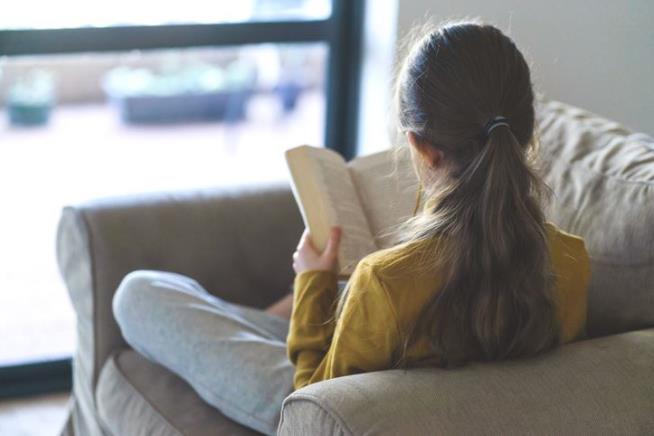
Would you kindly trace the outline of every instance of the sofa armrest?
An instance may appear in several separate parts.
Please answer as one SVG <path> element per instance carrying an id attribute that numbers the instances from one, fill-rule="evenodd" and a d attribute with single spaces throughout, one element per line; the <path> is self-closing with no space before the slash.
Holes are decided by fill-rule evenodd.
<path id="1" fill-rule="evenodd" d="M 328 434 L 336 435 L 487 434 L 575 435 L 580 434 L 654 434 L 654 328 L 572 343 L 542 357 L 489 364 L 472 364 L 462 368 L 447 370 L 432 368 L 381 371 L 341 377 L 309 385 L 292 393 L 284 401 L 278 435 Z"/>
<path id="2" fill-rule="evenodd" d="M 113 350 L 126 345 L 112 314 L 112 298 L 119 283 L 128 272 L 138 269 L 150 269 L 171 271 L 187 275 L 195 279 L 209 291 L 229 301 L 262 308 L 289 290 L 293 279 L 291 255 L 303 230 L 302 220 L 288 184 L 281 182 L 275 185 L 207 189 L 188 192 L 147 194 L 98 200 L 63 209 L 57 239 L 57 258 L 61 274 L 67 286 L 78 320 L 78 346 L 75 361 L 75 384 L 84 383 L 93 391 L 102 365 Z"/>

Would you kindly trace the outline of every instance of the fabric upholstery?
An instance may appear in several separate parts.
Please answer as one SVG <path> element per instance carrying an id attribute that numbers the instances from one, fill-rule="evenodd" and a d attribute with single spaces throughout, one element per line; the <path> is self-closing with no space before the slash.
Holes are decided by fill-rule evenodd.
<path id="1" fill-rule="evenodd" d="M 541 133 L 541 166 L 546 181 L 553 190 L 554 196 L 548 212 L 549 219 L 567 231 L 583 236 L 591 258 L 592 277 L 589 294 L 587 331 L 590 337 L 654 326 L 654 139 L 642 134 L 632 133 L 617 123 L 602 118 L 589 112 L 558 102 L 544 102 L 539 109 L 539 126 Z"/>
<path id="2" fill-rule="evenodd" d="M 573 343 L 540 358 L 519 360 L 494 364 L 476 364 L 453 370 L 431 368 L 374 372 L 347 376 L 312 384 L 293 393 L 284 401 L 278 435 L 332 434 L 353 435 L 509 435 L 652 434 L 654 427 L 654 328 Z"/>
<path id="3" fill-rule="evenodd" d="M 133 350 L 124 350 L 111 356 L 102 369 L 96 393 L 98 410 L 102 420 L 114 435 L 201 436 L 218 435 L 251 436 L 261 434 L 238 424 L 222 415 L 218 410 L 205 403 L 186 382 L 164 368 L 148 360 Z"/>
<path id="4" fill-rule="evenodd" d="M 265 307 L 289 290 L 294 278 L 290 259 L 303 229 L 302 221 L 288 184 L 282 181 L 274 185 L 220 188 L 182 192 L 147 194 L 97 200 L 64 209 L 59 224 L 57 239 L 57 261 L 77 316 L 77 348 L 73 360 L 73 392 L 76 400 L 66 428 L 74 428 L 76 435 L 102 435 L 93 395 L 100 369 L 111 353 L 127 346 L 113 317 L 111 303 L 116 288 L 126 273 L 138 269 L 157 269 L 180 273 L 196 279 L 209 291 L 229 301 L 255 307 Z"/>

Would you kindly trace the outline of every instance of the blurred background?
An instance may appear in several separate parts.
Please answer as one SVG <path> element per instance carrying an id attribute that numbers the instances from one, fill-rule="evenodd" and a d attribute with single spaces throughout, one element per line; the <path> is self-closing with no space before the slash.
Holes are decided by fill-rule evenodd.
<path id="1" fill-rule="evenodd" d="M 151 3 L 120 0 L 101 2 L 21 0 L 0 12 L 0 193 L 3 202 L 0 235 L 0 399 L 70 388 L 70 358 L 75 346 L 75 319 L 56 267 L 54 245 L 56 226 L 62 207 L 98 197 L 233 184 L 265 183 L 287 178 L 282 151 L 301 144 L 332 147 L 347 158 L 387 148 L 394 143 L 391 87 L 399 44 L 416 24 L 453 18 L 480 17 L 509 33 L 531 63 L 535 87 L 543 96 L 580 106 L 622 123 L 635 130 L 654 135 L 654 7 L 647 0 L 526 2 L 517 0 L 245 0 L 209 4 L 196 0 Z M 58 423 L 59 409 L 53 408 L 40 418 Z M 20 408 L 4 408 L 20 418 Z M 0 435 L 4 430 L 0 406 Z"/>

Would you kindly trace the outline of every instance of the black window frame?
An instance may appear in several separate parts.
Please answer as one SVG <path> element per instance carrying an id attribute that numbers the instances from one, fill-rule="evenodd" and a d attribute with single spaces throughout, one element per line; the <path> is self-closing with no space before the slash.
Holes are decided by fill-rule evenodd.
<path id="1" fill-rule="evenodd" d="M 327 79 L 327 101 L 324 146 L 339 152 L 347 161 L 355 156 L 357 148 L 359 98 L 365 0 L 332 0 L 332 14 L 324 20 L 274 21 L 259 21 L 236 23 L 101 27 L 60 29 L 15 29 L 0 30 L 0 56 L 40 55 L 178 48 L 233 46 L 264 43 L 301 43 L 322 42 L 327 44 L 328 50 Z M 71 358 L 55 359 L 0 367 L 0 398 L 67 390 L 72 388 Z"/>

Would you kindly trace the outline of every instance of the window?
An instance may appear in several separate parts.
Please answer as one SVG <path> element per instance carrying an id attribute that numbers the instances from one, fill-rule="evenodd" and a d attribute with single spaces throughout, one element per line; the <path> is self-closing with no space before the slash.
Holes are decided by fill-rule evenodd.
<path id="1" fill-rule="evenodd" d="M 68 384 L 69 360 L 74 344 L 74 316 L 55 266 L 54 235 L 61 207 L 92 198 L 145 191 L 182 189 L 219 184 L 274 180 L 284 177 L 283 149 L 303 143 L 333 147 L 349 158 L 355 153 L 357 89 L 362 2 L 342 0 L 249 0 L 208 10 L 205 5 L 193 0 L 182 4 L 149 6 L 124 1 L 92 6 L 75 2 L 40 5 L 38 17 L 30 13 L 37 8 L 34 1 L 21 2 L 0 17 L 0 91 L 6 103 L 0 117 L 0 191 L 8 204 L 0 231 L 0 261 L 4 266 L 0 273 L 0 330 L 4 338 L 0 356 L 1 396 L 38 389 L 36 376 L 49 381 L 40 385 L 54 387 Z M 25 112 L 20 99 L 32 100 L 35 89 L 51 94 L 39 112 Z M 17 127 L 13 124 L 37 124 L 39 115 L 48 121 L 37 127 Z"/>
<path id="2" fill-rule="evenodd" d="M 112 2 L 81 2 L 77 0 L 62 0 L 55 3 L 45 3 L 40 0 L 26 0 L 14 4 L 0 16 L 0 29 L 44 29 L 152 25 L 238 23 L 256 21 L 287 21 L 324 20 L 330 18 L 332 6 L 330 0 L 242 0 L 237 2 L 209 4 L 202 0 L 187 0 L 183 2 L 160 2 L 156 4 L 126 0 L 116 0 Z M 38 14 L 33 13 L 38 10 Z"/>

